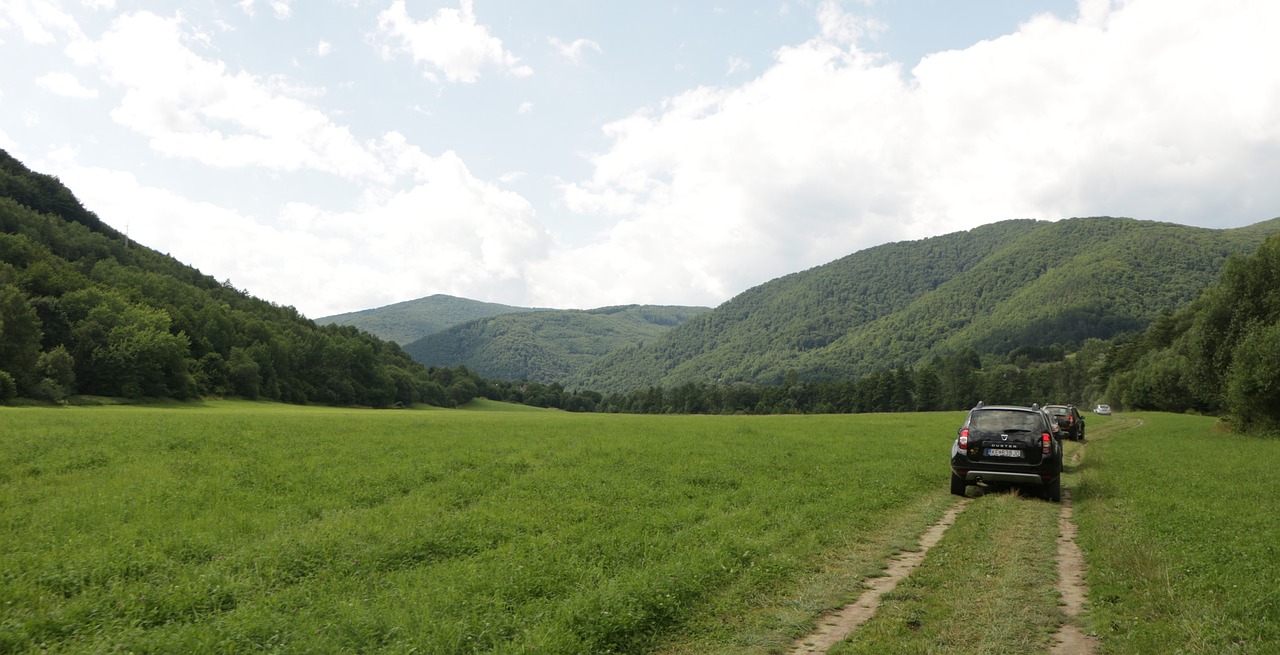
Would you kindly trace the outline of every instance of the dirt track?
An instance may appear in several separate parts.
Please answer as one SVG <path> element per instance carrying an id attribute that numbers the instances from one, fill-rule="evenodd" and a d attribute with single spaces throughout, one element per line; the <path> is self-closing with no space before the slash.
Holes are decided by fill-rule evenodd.
<path id="1" fill-rule="evenodd" d="M 869 588 L 854 602 L 823 618 L 819 631 L 795 642 L 790 652 L 794 655 L 825 654 L 831 646 L 841 641 L 872 617 L 878 608 L 882 596 L 896 588 L 897 584 L 921 563 L 929 549 L 937 543 L 970 501 L 961 501 L 950 508 L 938 522 L 929 527 L 921 537 L 919 551 L 903 552 L 891 559 L 882 575 L 865 579 L 863 584 Z"/>
<path id="2" fill-rule="evenodd" d="M 882 576 L 868 578 L 863 582 L 868 588 L 856 601 L 823 618 L 817 631 L 796 641 L 790 651 L 790 655 L 825 655 L 830 647 L 846 638 L 874 615 L 884 594 L 892 590 L 923 561 L 929 549 L 940 541 L 946 531 L 971 501 L 965 499 L 953 506 L 941 519 L 921 534 L 919 551 L 902 553 L 890 560 Z M 1073 519 L 1070 490 L 1064 488 L 1060 514 L 1056 556 L 1059 578 L 1057 588 L 1062 597 L 1066 620 L 1054 637 L 1052 655 L 1092 655 L 1099 650 L 1097 638 L 1084 633 L 1078 619 L 1089 592 L 1083 576 L 1087 564 L 1076 541 L 1077 529 Z M 1078 464 L 1084 452 L 1083 444 L 1071 462 Z"/>
<path id="3" fill-rule="evenodd" d="M 1077 529 L 1072 517 L 1072 507 L 1070 491 L 1064 489 L 1060 514 L 1057 559 L 1059 578 L 1057 586 L 1064 602 L 1063 611 L 1068 617 L 1055 636 L 1055 643 L 1050 652 L 1054 655 L 1091 655 L 1098 650 L 1097 638 L 1084 633 L 1078 619 L 1087 597 L 1088 589 L 1083 577 L 1086 566 L 1082 553 L 1076 541 Z"/>

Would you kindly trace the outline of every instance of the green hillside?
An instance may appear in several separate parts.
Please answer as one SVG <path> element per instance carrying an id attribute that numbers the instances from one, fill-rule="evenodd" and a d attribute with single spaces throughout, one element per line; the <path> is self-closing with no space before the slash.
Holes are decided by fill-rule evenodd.
<path id="1" fill-rule="evenodd" d="M 429 366 L 450 366 L 463 365 L 482 376 L 506 380 L 527 380 L 547 383 L 562 382 L 601 357 L 622 347 L 660 338 L 674 327 L 711 310 L 699 307 L 630 305 L 587 310 L 547 310 L 507 314 L 475 320 L 427 336 L 404 347 L 416 361 Z"/>
<path id="2" fill-rule="evenodd" d="M 290 307 L 282 307 L 256 298 L 119 234 L 89 211 L 54 177 L 33 172 L 5 152 L 0 150 L 0 401 L 21 397 L 57 402 L 80 396 L 187 399 L 214 396 L 235 396 L 292 402 L 383 407 L 421 403 L 452 405 L 464 403 L 483 392 L 486 382 L 465 371 L 428 370 L 410 359 L 398 346 L 348 326 L 317 326 Z"/>
<path id="3" fill-rule="evenodd" d="M 508 313 L 540 311 L 534 308 L 524 308 L 473 300 L 440 294 L 379 307 L 319 318 L 314 320 L 318 325 L 335 324 L 353 326 L 386 340 L 393 341 L 403 346 L 426 336 L 469 321 Z"/>
<path id="4" fill-rule="evenodd" d="M 1028 220 L 1006 221 L 919 241 L 894 243 L 867 249 L 831 263 L 760 285 L 670 331 L 665 337 L 612 352 L 566 381 L 567 386 L 605 391 L 625 391 L 653 385 L 673 386 L 689 382 L 777 384 L 787 379 L 809 381 L 852 379 L 877 370 L 913 365 L 933 357 L 972 348 L 979 353 L 1005 354 L 1021 346 L 1078 343 L 1090 338 L 1106 339 L 1142 329 L 1163 312 L 1185 305 L 1215 279 L 1229 255 L 1253 252 L 1269 234 L 1280 232 L 1280 219 L 1234 230 L 1215 230 L 1121 218 L 1099 217 L 1048 222 Z"/>

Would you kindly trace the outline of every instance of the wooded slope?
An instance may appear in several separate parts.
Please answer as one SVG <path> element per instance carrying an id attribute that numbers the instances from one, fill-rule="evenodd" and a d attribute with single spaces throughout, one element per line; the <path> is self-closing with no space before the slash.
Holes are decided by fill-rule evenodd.
<path id="1" fill-rule="evenodd" d="M 58 402 L 74 395 L 177 399 L 231 395 L 274 400 L 382 407 L 420 403 L 450 405 L 471 400 L 486 383 L 465 371 L 429 370 L 414 362 L 397 346 L 349 326 L 317 326 L 290 307 L 282 307 L 253 297 L 176 260 L 130 240 L 103 223 L 54 177 L 33 172 L 0 150 L 0 401 L 19 396 Z"/>
<path id="2" fill-rule="evenodd" d="M 625 346 L 659 338 L 672 328 L 710 310 L 699 307 L 630 305 L 587 310 L 555 310 L 505 314 L 473 321 L 432 334 L 404 347 L 416 361 L 429 366 L 451 366 L 464 365 L 482 376 L 505 380 L 527 380 L 546 383 L 562 382 L 605 355 Z"/>
<path id="3" fill-rule="evenodd" d="M 568 380 L 565 386 L 610 391 L 695 382 L 777 384 L 788 380 L 825 381 L 856 378 L 874 371 L 914 365 L 931 357 L 973 348 L 979 353 L 1005 354 L 1021 346 L 1080 343 L 1142 330 L 1161 313 L 1184 305 L 1215 280 L 1229 255 L 1252 253 L 1267 235 L 1280 231 L 1280 219 L 1234 230 L 1215 230 L 1124 218 L 1098 217 L 1054 221 L 1012 220 L 919 241 L 893 243 L 864 250 L 828 264 L 762 284 L 675 328 L 662 338 L 613 351 Z"/>

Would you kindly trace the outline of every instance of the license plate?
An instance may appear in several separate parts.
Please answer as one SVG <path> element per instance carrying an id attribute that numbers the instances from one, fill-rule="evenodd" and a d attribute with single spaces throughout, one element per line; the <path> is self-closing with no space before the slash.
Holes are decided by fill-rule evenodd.
<path id="1" fill-rule="evenodd" d="M 1022 451 L 1017 449 L 997 448 L 987 448 L 985 451 L 985 455 L 989 457 L 1005 457 L 1018 458 L 1022 457 Z"/>

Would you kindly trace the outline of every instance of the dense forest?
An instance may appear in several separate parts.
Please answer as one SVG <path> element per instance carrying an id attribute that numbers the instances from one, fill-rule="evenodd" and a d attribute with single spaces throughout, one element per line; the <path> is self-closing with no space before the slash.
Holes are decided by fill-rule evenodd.
<path id="1" fill-rule="evenodd" d="M 449 406 L 467 401 L 484 391 L 488 382 L 464 369 L 429 369 L 416 363 L 397 346 L 349 326 L 317 326 L 294 309 L 265 302 L 128 239 L 90 213 L 56 178 L 30 171 L 7 153 L 0 150 L 0 401 L 18 396 L 57 402 L 74 394 L 134 398 L 189 398 L 232 395 L 246 398 L 381 407 L 419 403 Z"/>
<path id="2" fill-rule="evenodd" d="M 1109 363 L 1115 349 L 1127 347 L 1127 340 L 1104 341 L 1093 338 L 1073 353 L 1059 346 L 1020 347 L 1004 356 L 980 355 L 970 348 L 953 355 L 936 357 L 922 367 L 887 369 L 844 381 L 806 382 L 790 377 L 778 385 L 759 385 L 742 382 L 727 384 L 689 382 L 673 386 L 655 385 L 626 392 L 603 394 L 592 391 L 567 391 L 561 384 L 496 383 L 505 399 L 532 405 L 584 411 L 639 413 L 749 414 L 906 412 L 967 409 L 983 398 L 1011 404 L 1053 403 L 1088 404 L 1084 399 L 1105 398 L 1113 370 Z"/>
<path id="3" fill-rule="evenodd" d="M 1254 254 L 1229 261 L 1218 282 L 1183 309 L 1163 316 L 1138 339 L 1116 350 L 1114 366 L 1118 369 L 1108 388 L 1108 396 L 1127 408 L 1182 412 L 1187 410 L 1226 415 L 1239 430 L 1280 433 L 1280 236 L 1270 237 Z"/>

